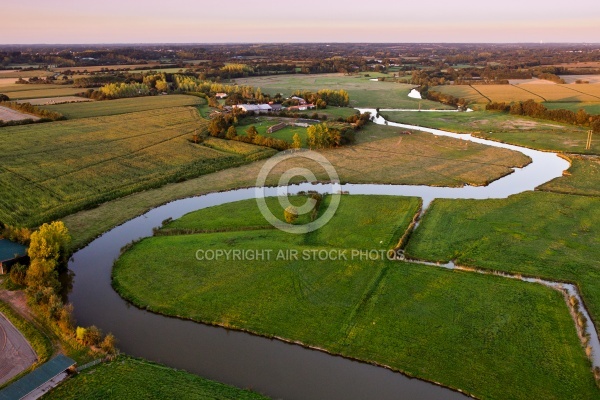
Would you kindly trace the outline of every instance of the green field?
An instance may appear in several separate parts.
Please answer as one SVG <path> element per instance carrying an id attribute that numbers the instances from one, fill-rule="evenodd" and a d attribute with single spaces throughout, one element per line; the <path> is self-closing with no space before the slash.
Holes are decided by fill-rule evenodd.
<path id="1" fill-rule="evenodd" d="M 590 196 L 600 196 L 600 158 L 596 157 L 586 156 L 569 155 L 572 164 L 567 173 L 563 176 L 555 179 L 539 187 L 538 190 L 551 191 L 560 193 Z"/>
<path id="2" fill-rule="evenodd" d="M 254 199 L 197 211 L 171 223 L 167 227 L 203 229 L 226 226 L 229 232 L 151 237 L 138 242 L 118 260 L 113 273 L 115 288 L 126 298 L 153 311 L 255 332 L 262 335 L 283 337 L 335 353 L 385 365 L 408 374 L 462 389 L 479 398 L 598 398 L 599 394 L 572 320 L 561 294 L 543 286 L 502 278 L 383 260 L 349 259 L 334 261 L 292 259 L 276 260 L 277 251 L 296 251 L 360 249 L 387 249 L 394 246 L 419 207 L 419 201 L 414 198 L 375 196 L 343 196 L 340 207 L 332 220 L 320 230 L 304 235 L 290 235 L 273 229 L 248 231 L 246 226 L 256 226 L 258 212 Z M 195 256 L 199 250 L 273 250 L 273 256 L 266 261 L 196 261 Z"/>
<path id="3" fill-rule="evenodd" d="M 132 400 L 192 399 L 212 400 L 241 399 L 246 400 L 266 398 L 255 393 L 205 379 L 183 371 L 173 369 L 157 364 L 120 355 L 115 361 L 100 364 L 82 372 L 62 384 L 43 397 L 49 400 L 64 400 L 87 399 L 91 400 L 124 399 Z"/>
<path id="4" fill-rule="evenodd" d="M 71 119 L 96 117 L 129 113 L 174 107 L 189 106 L 193 106 L 207 103 L 204 99 L 195 96 L 177 95 L 170 95 L 168 96 L 163 96 L 141 97 L 81 103 L 73 103 L 44 106 L 43 108 L 63 114 L 66 118 Z"/>
<path id="5" fill-rule="evenodd" d="M 293 75 L 279 75 L 273 76 L 236 79 L 236 84 L 260 87 L 263 92 L 271 94 L 282 93 L 286 96 L 290 96 L 295 90 L 309 90 L 316 91 L 320 89 L 344 89 L 350 94 L 350 105 L 354 107 L 407 108 L 418 109 L 420 104 L 423 109 L 436 109 L 451 108 L 432 101 L 408 98 L 408 93 L 416 86 L 391 82 L 369 81 L 375 76 L 366 77 L 362 74 L 349 76 L 341 74 L 326 74 L 312 75 L 297 74 Z"/>
<path id="6" fill-rule="evenodd" d="M 575 112 L 579 111 L 581 109 L 585 110 L 589 114 L 595 115 L 600 114 L 600 102 L 596 103 L 591 103 L 593 102 L 588 103 L 584 102 L 579 103 L 572 103 L 550 102 L 544 102 L 544 106 L 549 109 L 566 109 Z"/>
<path id="7" fill-rule="evenodd" d="M 542 277 L 551 280 L 561 280 L 578 283 L 585 301 L 596 324 L 600 321 L 600 287 L 597 282 L 600 271 L 600 213 L 600 198 L 537 192 L 529 192 L 501 200 L 435 200 L 407 246 L 407 251 L 412 256 L 435 261 L 456 260 L 459 264 Z"/>
<path id="8" fill-rule="evenodd" d="M 446 130 L 459 133 L 471 133 L 483 138 L 500 141 L 537 149 L 564 152 L 596 154 L 600 154 L 600 140 L 594 140 L 591 150 L 585 150 L 588 129 L 582 127 L 555 122 L 511 115 L 506 113 L 498 112 L 475 111 L 467 113 L 420 113 L 398 112 L 382 112 L 384 116 L 389 117 L 389 121 Z"/>
<path id="9" fill-rule="evenodd" d="M 0 175 L 0 186 L 3 196 L 1 200 L 0 218 L 4 223 L 32 225 L 58 218 L 88 207 L 148 188 L 161 186 L 166 183 L 189 178 L 248 162 L 262 155 L 272 154 L 272 150 L 248 145 L 248 153 L 244 155 L 216 150 L 189 142 L 194 131 L 205 129 L 206 123 L 193 107 L 175 107 L 120 115 L 5 128 L 0 129 L 0 138 L 5 152 Z"/>

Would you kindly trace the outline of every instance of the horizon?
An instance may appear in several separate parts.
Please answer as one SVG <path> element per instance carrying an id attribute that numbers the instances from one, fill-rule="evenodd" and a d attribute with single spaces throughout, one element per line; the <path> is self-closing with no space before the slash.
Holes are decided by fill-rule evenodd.
<path id="1" fill-rule="evenodd" d="M 525 3 L 515 0 L 507 0 L 499 9 L 472 6 L 465 2 L 452 3 L 437 1 L 425 8 L 418 4 L 402 4 L 388 0 L 384 0 L 371 10 L 362 6 L 349 6 L 339 0 L 322 3 L 316 0 L 305 0 L 300 7 L 285 4 L 274 7 L 256 7 L 249 3 L 233 0 L 227 4 L 227 9 L 215 3 L 198 4 L 190 0 L 183 0 L 174 7 L 165 8 L 163 3 L 157 0 L 148 0 L 142 5 L 106 0 L 101 4 L 97 2 L 58 0 L 51 5 L 38 0 L 25 3 L 10 3 L 3 6 L 3 34 L 0 38 L 0 45 L 65 44 L 162 44 L 207 43 L 220 44 L 261 43 L 513 43 L 591 43 L 590 38 L 597 37 L 597 22 L 600 17 L 600 4 L 589 0 L 580 1 L 577 7 L 566 9 L 553 8 L 539 1 Z"/>

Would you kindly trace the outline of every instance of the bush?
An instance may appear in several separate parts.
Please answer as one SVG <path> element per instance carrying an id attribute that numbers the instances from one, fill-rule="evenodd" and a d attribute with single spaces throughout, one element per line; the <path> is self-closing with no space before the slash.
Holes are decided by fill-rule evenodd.
<path id="1" fill-rule="evenodd" d="M 24 286 L 26 283 L 27 267 L 28 266 L 17 263 L 12 266 L 10 273 L 10 278 L 12 282 L 16 285 L 20 286 Z"/>
<path id="2" fill-rule="evenodd" d="M 284 211 L 284 215 L 285 219 L 288 224 L 292 224 L 297 220 L 298 216 L 298 212 L 296 207 L 292 206 L 288 206 Z"/>

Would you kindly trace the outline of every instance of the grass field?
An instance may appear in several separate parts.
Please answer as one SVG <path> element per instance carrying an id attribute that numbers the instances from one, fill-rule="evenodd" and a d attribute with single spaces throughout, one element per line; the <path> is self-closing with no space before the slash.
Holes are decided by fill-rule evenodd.
<path id="1" fill-rule="evenodd" d="M 369 81 L 374 76 L 368 77 L 361 75 L 326 74 L 312 75 L 297 74 L 295 75 L 281 75 L 239 79 L 235 80 L 237 84 L 260 87 L 263 92 L 272 94 L 281 93 L 288 97 L 296 90 L 310 90 L 315 91 L 321 89 L 344 89 L 350 94 L 350 105 L 354 107 L 405 108 L 418 109 L 420 102 L 423 109 L 451 108 L 432 101 L 408 98 L 408 94 L 415 85 L 402 84 L 390 82 Z"/>
<path id="2" fill-rule="evenodd" d="M 4 223 L 31 225 L 70 214 L 84 208 L 138 191 L 163 185 L 169 182 L 186 179 L 254 160 L 262 154 L 272 154 L 271 150 L 252 146 L 253 150 L 245 155 L 224 152 L 191 143 L 189 139 L 196 129 L 205 129 L 206 123 L 193 107 L 175 107 L 120 115 L 15 127 L 5 127 L 0 130 L 0 135 L 5 153 L 0 174 L 0 186 L 3 196 L 0 202 L 0 218 Z"/>
<path id="3" fill-rule="evenodd" d="M 201 105 L 207 102 L 203 99 L 195 96 L 179 95 L 170 95 L 168 96 L 161 96 L 141 97 L 120 99 L 85 103 L 72 103 L 56 105 L 48 105 L 43 108 L 60 113 L 69 119 L 87 118 L 114 115 L 174 107 Z"/>
<path id="4" fill-rule="evenodd" d="M 205 379 L 183 371 L 173 369 L 157 364 L 120 355 L 115 361 L 101 364 L 83 372 L 68 380 L 43 397 L 49 400 L 67 400 L 84 399 L 95 400 L 118 399 L 141 400 L 181 399 L 224 400 L 228 399 L 235 400 L 265 399 L 264 397 L 252 392 L 240 389 Z"/>
<path id="5" fill-rule="evenodd" d="M 543 277 L 552 280 L 563 280 L 577 283 L 594 320 L 598 323 L 600 315 L 600 286 L 597 281 L 600 271 L 600 215 L 597 211 L 600 207 L 600 198 L 540 192 L 529 192 L 501 200 L 435 200 L 408 244 L 407 252 L 412 256 L 435 261 L 455 260 L 460 264 Z"/>
<path id="6" fill-rule="evenodd" d="M 578 110 L 583 109 L 590 114 L 600 114 L 600 101 L 596 103 L 589 102 L 591 103 L 582 102 L 584 103 L 571 103 L 551 102 L 547 102 L 543 103 L 546 108 L 551 109 L 566 109 L 575 112 L 580 111 Z"/>
<path id="7" fill-rule="evenodd" d="M 436 138 L 429 134 L 416 132 L 411 135 L 399 135 L 398 129 L 375 125 L 368 125 L 359 133 L 357 145 L 322 152 L 334 166 L 344 182 L 365 183 L 417 184 L 462 186 L 466 183 L 477 185 L 495 179 L 509 172 L 511 166 L 523 165 L 529 162 L 528 158 L 519 153 L 461 141 L 442 137 Z M 152 208 L 175 199 L 236 188 L 254 186 L 263 161 L 210 174 L 185 182 L 167 185 L 162 188 L 138 193 L 101 205 L 94 209 L 79 212 L 63 219 L 73 236 L 73 248 L 77 248 L 103 232 Z M 326 175 L 319 170 L 314 170 L 314 164 L 296 162 L 295 166 L 312 168 L 319 179 L 326 179 Z M 215 141 L 221 146 L 238 142 L 210 139 L 209 146 Z M 280 173 L 293 164 L 282 163 L 273 171 Z M 270 180 L 267 184 L 276 185 L 277 180 Z"/>
<path id="8" fill-rule="evenodd" d="M 142 240 L 118 259 L 113 275 L 115 288 L 127 298 L 154 311 L 251 331 L 267 336 L 279 336 L 322 348 L 331 352 L 378 363 L 406 373 L 467 391 L 479 398 L 598 398 L 600 394 L 594 384 L 592 374 L 562 295 L 545 287 L 497 277 L 451 271 L 384 260 L 357 260 L 348 255 L 348 260 L 330 261 L 293 259 L 260 261 L 196 261 L 195 256 L 197 249 L 272 249 L 275 255 L 278 250 L 309 250 L 386 249 L 394 245 L 419 207 L 418 199 L 380 196 L 343 196 L 340 207 L 332 220 L 321 229 L 306 235 L 290 235 L 276 230 L 244 231 L 247 221 L 252 225 L 258 211 L 254 200 L 198 211 L 170 224 L 182 227 L 211 228 L 213 217 L 228 219 L 231 232 L 175 236 L 159 236 Z"/>
<path id="9" fill-rule="evenodd" d="M 466 113 L 421 113 L 385 112 L 381 114 L 389 117 L 391 121 L 440 129 L 461 133 L 472 133 L 477 136 L 537 149 L 564 152 L 600 154 L 600 140 L 593 141 L 591 150 L 585 150 L 587 135 L 587 128 L 555 122 L 511 115 L 506 113 L 477 111 Z"/>
<path id="10" fill-rule="evenodd" d="M 540 190 L 569 194 L 575 194 L 589 196 L 600 196 L 600 158 L 596 157 L 569 155 L 572 164 L 568 171 L 568 175 L 557 178 L 537 188 Z"/>
<path id="11" fill-rule="evenodd" d="M 0 78 L 13 78 L 17 79 L 21 77 L 22 78 L 40 77 L 44 77 L 53 75 L 53 73 L 49 71 L 41 70 L 21 71 L 23 70 L 0 70 Z"/>

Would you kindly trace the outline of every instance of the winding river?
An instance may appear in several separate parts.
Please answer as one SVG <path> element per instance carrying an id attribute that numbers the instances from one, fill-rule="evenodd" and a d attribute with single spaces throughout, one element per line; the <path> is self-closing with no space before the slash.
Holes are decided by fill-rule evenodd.
<path id="1" fill-rule="evenodd" d="M 96 325 L 106 332 L 113 332 L 117 338 L 119 348 L 126 353 L 141 357 L 239 387 L 253 389 L 273 398 L 298 399 L 318 398 L 337 399 L 366 399 L 377 393 L 378 399 L 465 399 L 464 394 L 424 381 L 410 378 L 384 368 L 343 358 L 300 346 L 249 334 L 159 315 L 134 307 L 121 298 L 111 287 L 111 269 L 121 247 L 133 240 L 152 235 L 152 229 L 168 218 L 178 218 L 189 212 L 203 208 L 255 197 L 255 188 L 209 194 L 175 201 L 156 208 L 107 232 L 73 255 L 69 265 L 75 276 L 69 300 L 75 307 L 75 317 L 79 325 Z M 434 198 L 502 198 L 534 188 L 562 174 L 569 166 L 568 162 L 554 154 L 443 131 L 387 122 L 379 116 L 374 123 L 421 131 L 518 151 L 531 157 L 532 163 L 484 187 L 467 187 L 456 188 L 396 185 L 356 184 L 342 185 L 342 190 L 354 194 L 408 196 L 417 196 L 423 198 L 425 208 Z M 310 190 L 325 191 L 330 186 L 307 183 L 288 187 L 289 193 Z M 593 325 L 589 323 L 596 345 L 593 354 L 595 361 L 600 349 Z M 281 188 L 267 188 L 267 195 L 277 195 Z M 361 113 L 369 110 L 375 116 L 374 109 L 360 109 Z M 576 287 L 568 287 L 577 295 Z"/>

